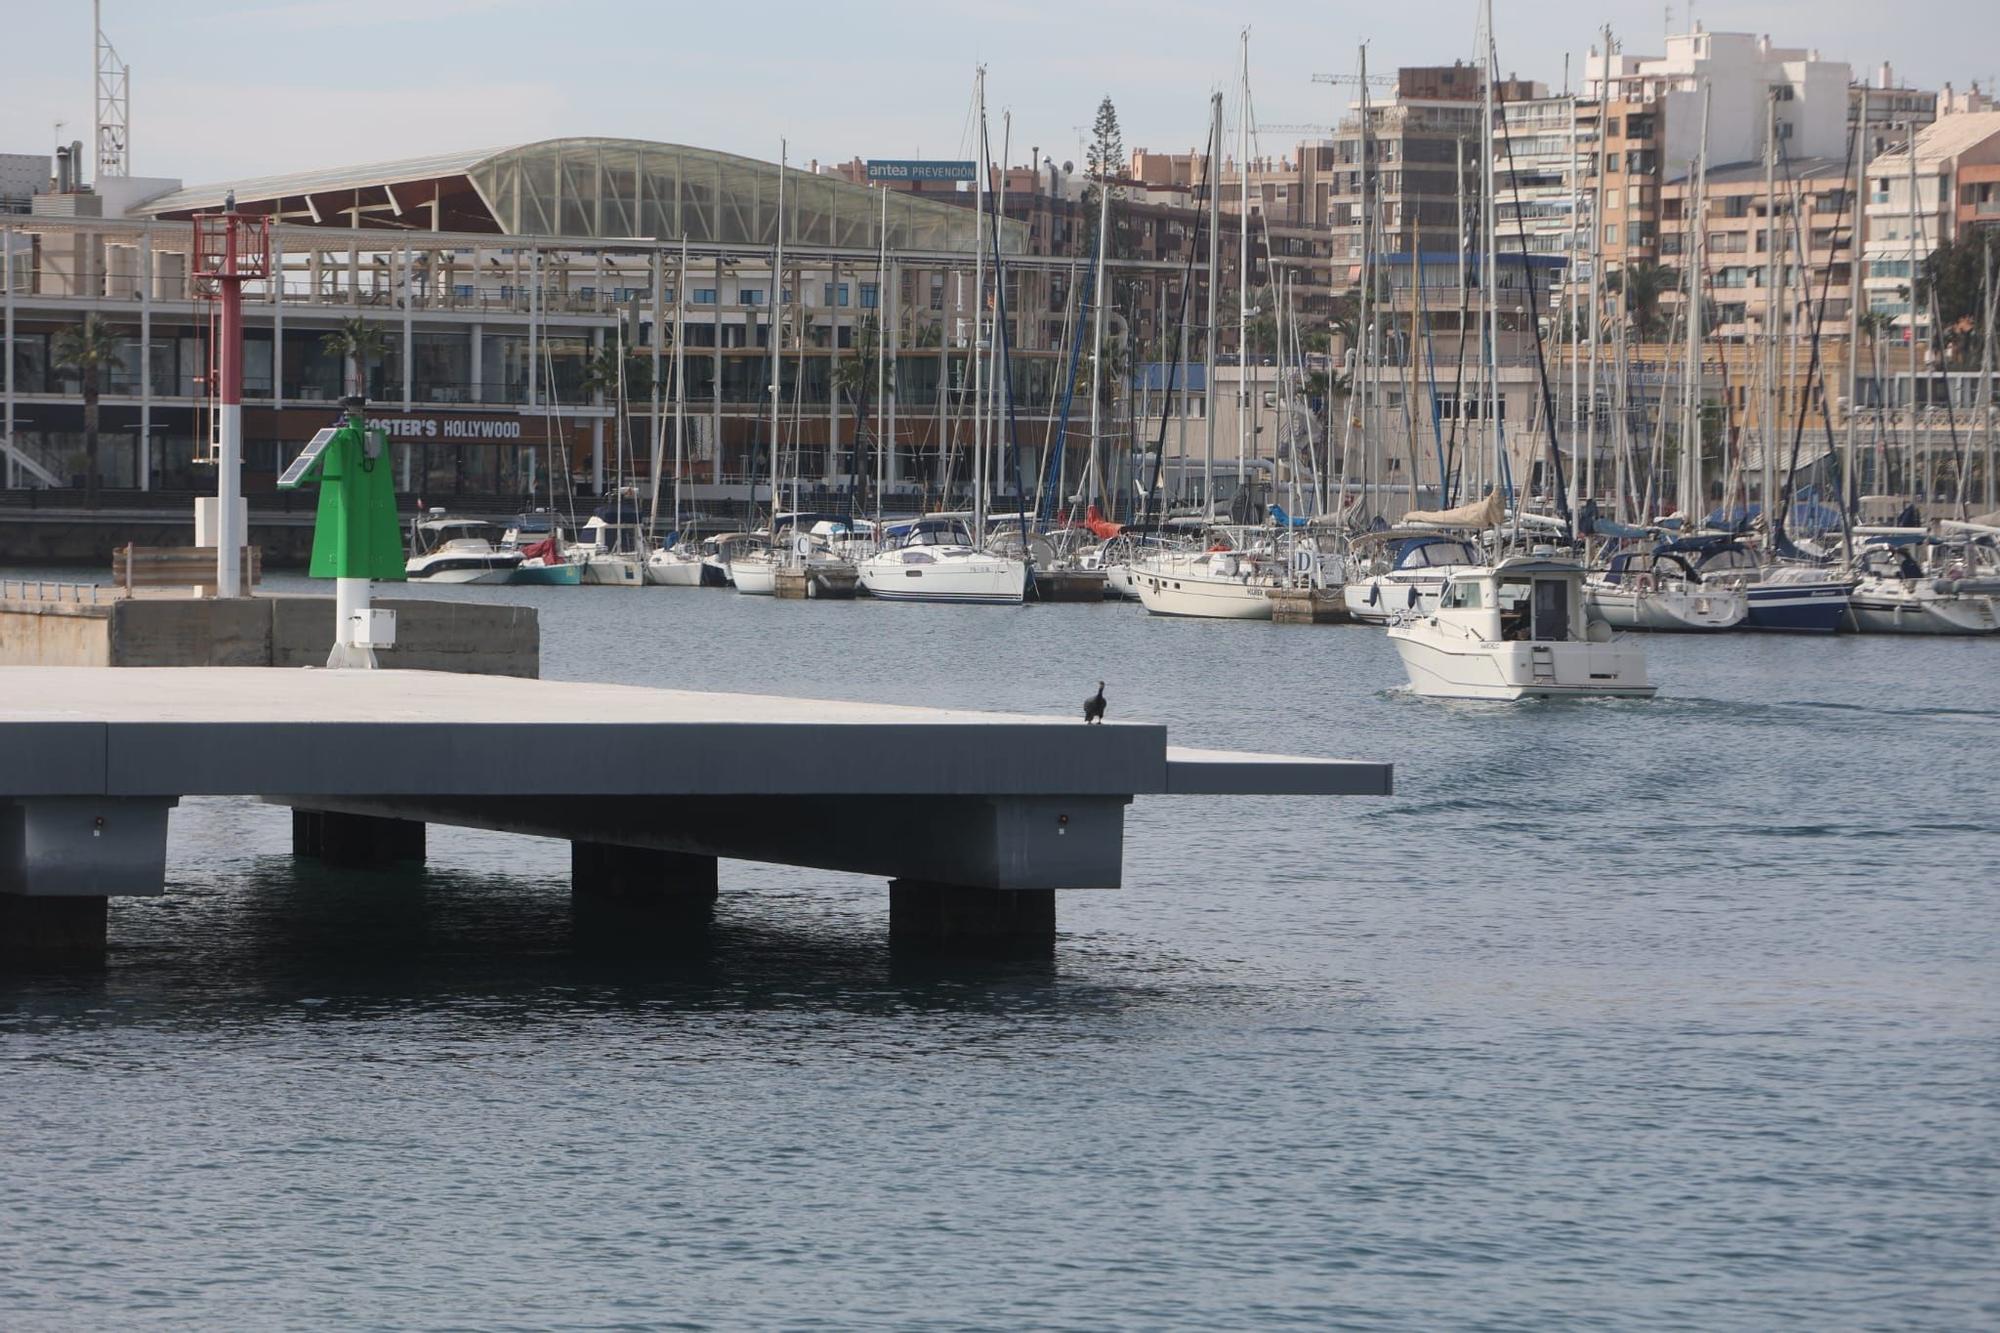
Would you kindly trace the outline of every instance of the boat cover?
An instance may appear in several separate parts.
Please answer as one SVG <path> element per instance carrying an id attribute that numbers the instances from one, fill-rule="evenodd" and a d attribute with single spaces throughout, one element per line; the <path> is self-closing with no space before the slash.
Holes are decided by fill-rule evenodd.
<path id="1" fill-rule="evenodd" d="M 538 559 L 542 560 L 545 565 L 552 566 L 564 564 L 565 559 L 558 542 L 553 537 L 519 548 L 524 561 Z"/>
<path id="2" fill-rule="evenodd" d="M 1486 529 L 1499 526 L 1505 518 L 1504 504 L 1496 491 L 1489 491 L 1483 499 L 1450 509 L 1438 511 L 1408 511 L 1400 519 L 1401 524 L 1449 528 Z"/>

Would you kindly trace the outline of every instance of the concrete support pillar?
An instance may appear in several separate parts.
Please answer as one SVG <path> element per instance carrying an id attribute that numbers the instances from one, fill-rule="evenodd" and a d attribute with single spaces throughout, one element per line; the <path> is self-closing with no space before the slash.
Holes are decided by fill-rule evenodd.
<path id="1" fill-rule="evenodd" d="M 706 915 L 718 898 L 718 863 L 716 857 L 584 841 L 571 841 L 572 895 L 574 902 L 644 909 L 668 909 Z"/>
<path id="2" fill-rule="evenodd" d="M 1056 928 L 1055 891 L 1047 889 L 1018 890 L 977 888 L 898 878 L 890 883 L 890 930 L 892 947 L 919 952 L 976 956 L 1045 957 L 1053 954 Z"/>
<path id="3" fill-rule="evenodd" d="M 310 857 L 337 868 L 381 868 L 403 863 L 423 864 L 426 854 L 426 826 L 424 822 L 294 808 L 293 813 L 293 856 Z"/>
<path id="4" fill-rule="evenodd" d="M 102 896 L 30 896 L 0 892 L 0 958 L 87 956 L 101 954 L 106 947 L 107 898 Z"/>

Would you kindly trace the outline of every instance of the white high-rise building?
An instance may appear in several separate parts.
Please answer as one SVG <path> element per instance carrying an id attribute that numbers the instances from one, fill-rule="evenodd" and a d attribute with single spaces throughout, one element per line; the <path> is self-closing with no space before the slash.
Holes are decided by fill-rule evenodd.
<path id="1" fill-rule="evenodd" d="M 1614 90 L 1629 100 L 1664 101 L 1666 129 L 1664 160 L 1676 165 L 1694 161 L 1701 141 L 1703 85 L 1710 91 L 1707 161 L 1718 165 L 1760 160 L 1765 153 L 1770 97 L 1777 97 L 1776 130 L 1786 156 L 1846 158 L 1850 68 L 1846 62 L 1822 60 L 1816 50 L 1774 47 L 1767 35 L 1703 31 L 1698 24 L 1693 32 L 1668 38 L 1665 56 L 1616 55 L 1610 60 Z M 1601 73 L 1594 61 L 1587 70 L 1586 96 L 1598 97 Z"/>

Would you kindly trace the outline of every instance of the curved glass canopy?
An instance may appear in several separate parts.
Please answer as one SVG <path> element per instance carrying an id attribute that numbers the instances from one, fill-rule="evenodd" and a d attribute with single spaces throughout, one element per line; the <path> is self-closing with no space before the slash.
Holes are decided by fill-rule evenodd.
<path id="1" fill-rule="evenodd" d="M 777 242 L 780 167 L 712 150 L 635 140 L 580 138 L 549 140 L 494 152 L 466 172 L 505 233 L 613 240 L 635 238 L 768 247 Z M 875 249 L 881 244 L 884 200 L 880 191 L 787 167 L 783 169 L 785 244 L 850 250 Z M 974 211 L 893 191 L 887 197 L 888 247 L 900 251 L 971 251 L 976 243 Z M 1025 248 L 1025 226 L 1003 223 L 1001 249 L 1016 254 Z"/>

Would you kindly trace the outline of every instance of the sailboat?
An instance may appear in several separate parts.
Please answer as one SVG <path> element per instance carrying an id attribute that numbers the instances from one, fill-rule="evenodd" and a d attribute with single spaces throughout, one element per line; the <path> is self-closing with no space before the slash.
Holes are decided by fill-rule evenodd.
<path id="1" fill-rule="evenodd" d="M 1849 614 L 1854 629 L 1870 634 L 1981 635 L 2000 632 L 2000 551 L 1994 547 L 2000 528 L 1956 521 L 1947 525 L 1950 534 L 1935 538 L 1925 529 L 1856 528 L 1856 538 L 1864 542 L 1857 560 L 1857 582 L 1849 598 Z M 1929 548 L 1930 561 L 1919 558 Z"/>
<path id="2" fill-rule="evenodd" d="M 651 586 L 700 587 L 704 583 L 704 561 L 700 551 L 685 538 L 682 492 L 685 473 L 685 438 L 686 414 L 684 338 L 684 310 L 687 297 L 688 243 L 684 236 L 675 288 L 674 344 L 673 365 L 674 392 L 673 411 L 674 437 L 673 522 L 670 539 L 648 551 L 643 571 L 644 582 Z M 652 473 L 652 530 L 658 530 L 659 478 L 663 441 L 655 440 Z"/>
<path id="3" fill-rule="evenodd" d="M 989 219 L 990 147 L 986 130 L 984 67 L 976 75 L 976 119 L 978 138 L 975 263 L 972 352 L 974 391 L 973 505 L 969 523 L 954 515 L 934 514 L 910 521 L 882 525 L 880 549 L 859 561 L 855 571 L 860 585 L 875 597 L 896 601 L 1019 604 L 1027 599 L 1032 579 L 1027 550 L 1014 554 L 986 549 L 987 491 L 990 472 L 987 451 L 986 363 L 988 352 L 986 313 L 986 242 L 993 241 L 996 317 L 990 327 L 1001 354 L 1001 385 L 1005 385 L 1005 280 L 998 270 L 998 218 Z"/>

